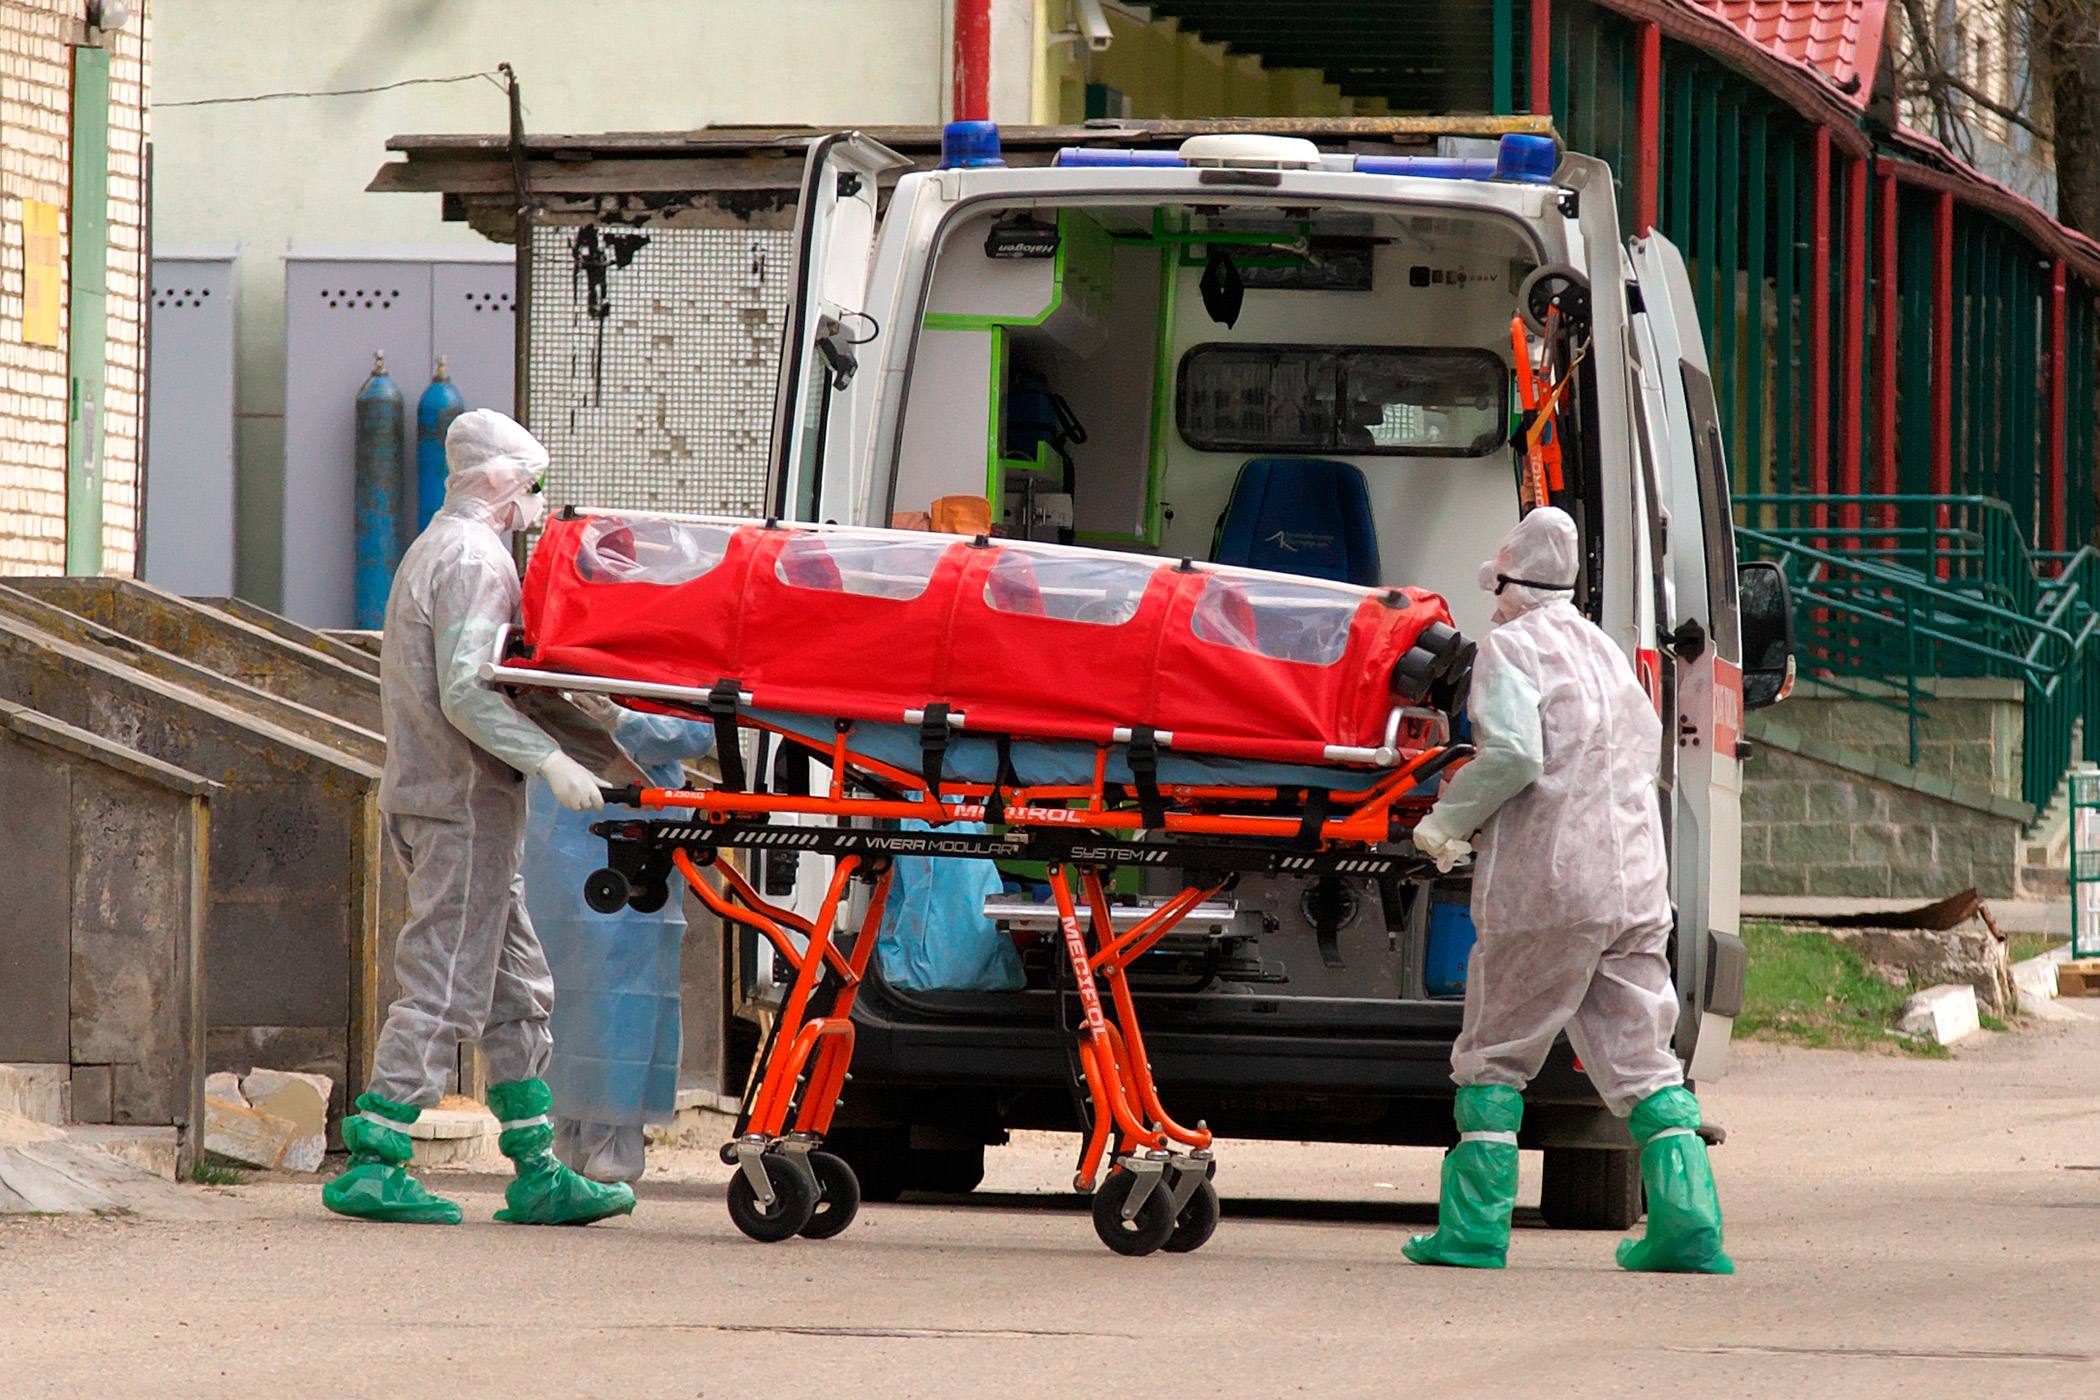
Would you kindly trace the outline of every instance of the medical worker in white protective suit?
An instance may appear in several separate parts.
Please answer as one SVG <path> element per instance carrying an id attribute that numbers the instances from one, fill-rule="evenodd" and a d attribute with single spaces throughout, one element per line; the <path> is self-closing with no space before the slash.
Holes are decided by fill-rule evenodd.
<path id="1" fill-rule="evenodd" d="M 1462 1030 L 1452 1054 L 1460 1142 L 1444 1160 L 1438 1230 L 1403 1247 L 1415 1262 L 1498 1268 L 1505 1262 L 1517 1185 L 1522 1094 L 1562 1030 L 1611 1111 L 1629 1117 L 1649 1201 L 1646 1237 L 1620 1243 L 1618 1262 L 1633 1270 L 1731 1273 L 1697 1104 L 1670 1044 L 1679 1009 L 1666 949 L 1672 922 L 1657 786 L 1662 727 L 1624 654 L 1572 604 L 1578 561 L 1578 531 L 1565 511 L 1543 506 L 1526 515 L 1481 568 L 1481 587 L 1496 593 L 1495 628 L 1479 646 L 1468 705 L 1476 753 L 1416 828 L 1414 842 L 1445 869 L 1478 844 L 1472 901 L 1477 940 L 1470 962 Z"/>
<path id="2" fill-rule="evenodd" d="M 407 874 L 411 912 L 396 945 L 399 992 L 378 1039 L 370 1085 L 342 1126 L 351 1164 L 323 1190 L 324 1204 L 339 1214 L 386 1221 L 453 1224 L 462 1218 L 457 1204 L 433 1195 L 405 1171 L 412 1143 L 402 1130 L 443 1096 L 460 1041 L 477 1040 L 491 1079 L 488 1104 L 503 1126 L 499 1146 L 517 1169 L 496 1220 L 530 1224 L 580 1224 L 633 1210 L 631 1188 L 590 1182 L 553 1159 L 547 1084 L 553 983 L 523 902 L 519 871 L 526 825 L 526 774 L 543 778 L 563 806 L 577 810 L 603 806 L 598 781 L 475 672 L 493 652 L 499 628 L 516 620 L 522 589 L 504 534 L 536 523 L 547 453 L 525 429 L 500 413 L 479 409 L 459 415 L 448 431 L 446 502 L 400 561 L 385 616 L 382 693 L 388 752 L 379 798 L 390 845 Z"/>

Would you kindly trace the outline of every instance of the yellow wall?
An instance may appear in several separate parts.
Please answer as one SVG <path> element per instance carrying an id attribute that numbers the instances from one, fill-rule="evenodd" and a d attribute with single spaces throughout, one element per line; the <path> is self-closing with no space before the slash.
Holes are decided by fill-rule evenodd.
<path id="1" fill-rule="evenodd" d="M 1077 43 L 1050 43 L 1051 37 L 1077 24 L 1070 0 L 1038 0 L 1038 34 L 1043 41 L 1036 85 L 1036 121 L 1076 123 L 1085 118 L 1085 88 L 1090 81 L 1118 89 L 1130 97 L 1132 117 L 1141 119 L 1237 116 L 1322 116 L 1383 114 L 1385 102 L 1347 99 L 1318 72 L 1304 69 L 1267 69 L 1257 55 L 1227 54 L 1223 43 L 1204 43 L 1196 33 L 1182 33 L 1176 20 L 1162 20 L 1144 24 L 1113 9 L 1107 12 L 1114 43 L 1098 54 Z"/>

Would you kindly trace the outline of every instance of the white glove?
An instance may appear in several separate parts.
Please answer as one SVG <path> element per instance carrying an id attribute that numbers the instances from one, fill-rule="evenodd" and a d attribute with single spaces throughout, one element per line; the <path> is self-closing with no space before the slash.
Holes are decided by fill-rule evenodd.
<path id="1" fill-rule="evenodd" d="M 571 692 L 566 695 L 571 704 L 603 729 L 610 732 L 625 714 L 624 710 L 604 695 L 588 692 Z"/>
<path id="2" fill-rule="evenodd" d="M 1435 861 L 1439 873 L 1449 873 L 1459 861 L 1471 855 L 1474 850 L 1467 840 L 1447 833 L 1438 819 L 1436 811 L 1432 810 L 1419 821 L 1413 832 L 1413 840 L 1418 849 Z"/>
<path id="3" fill-rule="evenodd" d="M 542 763 L 537 775 L 547 782 L 554 796 L 561 806 L 571 811 L 598 810 L 605 806 L 599 782 L 591 772 L 558 750 Z"/>

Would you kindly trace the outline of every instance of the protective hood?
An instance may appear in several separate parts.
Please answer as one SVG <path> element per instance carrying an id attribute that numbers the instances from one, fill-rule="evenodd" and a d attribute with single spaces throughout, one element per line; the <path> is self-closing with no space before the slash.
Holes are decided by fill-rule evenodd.
<path id="1" fill-rule="evenodd" d="M 444 510 L 480 521 L 499 531 L 528 528 L 538 520 L 544 505 L 535 491 L 549 462 L 548 452 L 529 432 L 511 418 L 492 410 L 476 409 L 457 416 L 446 435 L 447 478 Z"/>
<path id="2" fill-rule="evenodd" d="M 1482 589 L 1497 595 L 1492 619 L 1499 624 L 1552 601 L 1571 600 L 1578 569 L 1578 535 L 1572 518 L 1560 509 L 1548 506 L 1533 509 L 1503 537 L 1493 558 L 1480 564 L 1479 584 Z"/>

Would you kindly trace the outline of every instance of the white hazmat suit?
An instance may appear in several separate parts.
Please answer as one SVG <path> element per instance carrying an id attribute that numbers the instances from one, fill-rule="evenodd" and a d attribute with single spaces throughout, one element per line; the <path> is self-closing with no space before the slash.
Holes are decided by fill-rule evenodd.
<path id="1" fill-rule="evenodd" d="M 477 409 L 457 417 L 448 432 L 446 502 L 401 560 L 386 612 L 381 681 L 388 754 L 379 800 L 391 845 L 408 874 L 411 914 L 398 939 L 395 970 L 401 987 L 378 1040 L 370 1091 L 392 1102 L 422 1109 L 442 1098 L 459 1041 L 477 1038 L 494 1083 L 538 1078 L 548 1062 L 553 983 L 524 906 L 519 871 L 525 832 L 527 775 L 543 776 L 566 807 L 602 806 L 597 781 L 475 672 L 491 654 L 500 628 L 516 621 L 522 588 L 504 533 L 536 523 L 542 506 L 536 491 L 548 454 L 524 428 L 498 412 Z"/>
<path id="2" fill-rule="evenodd" d="M 1471 835 L 1478 848 L 1471 907 L 1478 937 L 1468 977 L 1464 1027 L 1452 1054 L 1456 1083 L 1522 1088 L 1535 1076 L 1561 1029 L 1612 1111 L 1622 1117 L 1650 1093 L 1682 1083 L 1681 1066 L 1669 1045 L 1679 1011 L 1666 951 L 1672 922 L 1656 784 L 1663 730 L 1626 657 L 1571 601 L 1578 564 L 1577 530 L 1566 512 L 1546 506 L 1529 512 L 1482 568 L 1481 587 L 1497 592 L 1496 627 L 1479 645 L 1469 703 L 1476 757 L 1452 778 L 1416 833 L 1416 843 L 1433 856 Z"/>

